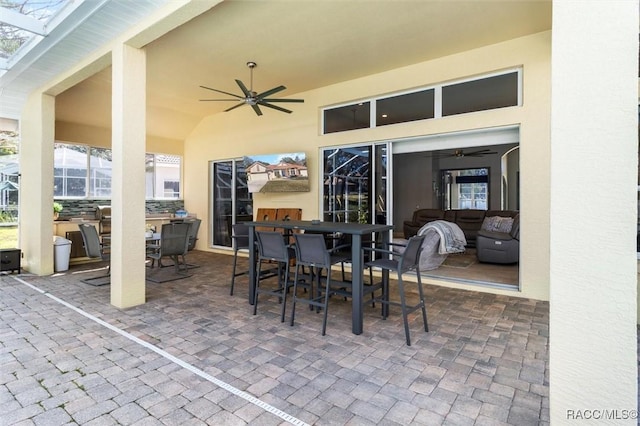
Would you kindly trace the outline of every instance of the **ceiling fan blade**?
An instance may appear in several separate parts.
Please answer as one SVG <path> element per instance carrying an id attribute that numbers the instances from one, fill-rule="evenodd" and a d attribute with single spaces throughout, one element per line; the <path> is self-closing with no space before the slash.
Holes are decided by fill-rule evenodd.
<path id="1" fill-rule="evenodd" d="M 223 111 L 226 112 L 227 112 L 239 107 L 245 105 L 245 102 L 242 102 L 229 108 Z"/>
<path id="2" fill-rule="evenodd" d="M 442 158 L 454 156 L 456 155 L 454 154 L 443 152 L 432 151 L 427 153 L 422 155 L 422 156 L 427 157 L 438 158 Z"/>
<path id="3" fill-rule="evenodd" d="M 236 78 L 236 82 L 241 89 L 245 96 L 246 97 L 250 97 L 251 95 L 251 93 L 246 87 L 243 83 L 243 82 L 237 79 Z"/>
<path id="4" fill-rule="evenodd" d="M 468 152 L 466 152 L 465 155 L 473 155 L 490 151 L 490 149 L 483 149 L 474 151 Z"/>
<path id="5" fill-rule="evenodd" d="M 281 91 L 286 89 L 286 87 L 282 85 L 277 87 L 276 87 L 269 90 L 261 93 L 256 96 L 258 98 L 264 100 L 265 97 Z"/>
<path id="6" fill-rule="evenodd" d="M 302 99 L 285 99 L 287 98 L 281 99 L 270 98 L 266 99 L 261 99 L 261 101 L 266 102 L 283 102 L 298 103 L 302 103 L 305 101 Z"/>
<path id="7" fill-rule="evenodd" d="M 259 116 L 263 115 L 261 111 L 258 106 L 259 105 L 254 104 L 252 105 L 251 105 L 256 114 Z"/>
<path id="8" fill-rule="evenodd" d="M 204 86 L 199 86 L 202 88 L 225 94 L 241 99 L 244 97 L 238 95 L 227 92 L 212 88 Z"/>
<path id="9" fill-rule="evenodd" d="M 466 156 L 481 156 L 493 154 L 497 154 L 497 152 L 493 151 L 492 151 L 489 149 L 484 149 L 482 150 L 481 150 L 463 154 Z"/>
<path id="10" fill-rule="evenodd" d="M 237 99 L 199 99 L 199 101 L 230 101 L 237 102 Z"/>
<path id="11" fill-rule="evenodd" d="M 272 105 L 263 101 L 258 102 L 260 105 L 274 109 L 287 113 L 291 113 L 293 111 L 274 105 Z"/>

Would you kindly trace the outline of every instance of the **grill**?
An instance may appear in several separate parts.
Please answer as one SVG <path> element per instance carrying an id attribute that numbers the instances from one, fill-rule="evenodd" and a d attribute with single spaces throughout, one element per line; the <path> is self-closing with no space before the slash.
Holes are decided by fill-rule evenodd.
<path id="1" fill-rule="evenodd" d="M 109 234 L 111 233 L 111 206 L 97 206 L 96 217 L 99 221 L 99 231 L 100 235 Z"/>

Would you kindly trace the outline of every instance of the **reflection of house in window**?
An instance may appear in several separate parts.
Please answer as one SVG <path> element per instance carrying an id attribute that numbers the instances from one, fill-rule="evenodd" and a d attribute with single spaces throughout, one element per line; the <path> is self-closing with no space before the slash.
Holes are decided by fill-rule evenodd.
<path id="1" fill-rule="evenodd" d="M 283 178 L 306 177 L 308 176 L 307 171 L 307 167 L 303 165 L 293 164 L 284 162 L 280 162 L 277 164 L 268 164 L 260 161 L 256 161 L 247 168 L 248 178 L 249 181 L 269 181 L 275 179 Z"/>
<path id="2" fill-rule="evenodd" d="M 249 192 L 284 192 L 309 191 L 307 167 L 303 156 L 298 154 L 293 156 L 282 159 L 273 164 L 262 160 L 255 160 L 248 165 L 246 169 L 247 173 L 247 181 Z"/>

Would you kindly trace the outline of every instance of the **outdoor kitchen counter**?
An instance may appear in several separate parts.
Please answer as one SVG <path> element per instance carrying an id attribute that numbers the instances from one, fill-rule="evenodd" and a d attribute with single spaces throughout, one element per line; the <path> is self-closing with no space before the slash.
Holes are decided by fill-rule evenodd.
<path id="1" fill-rule="evenodd" d="M 81 223 L 89 223 L 94 225 L 98 230 L 100 221 L 96 219 L 87 219 L 74 218 L 67 220 L 57 220 L 53 222 L 53 235 L 61 236 L 67 238 L 67 232 L 79 231 L 78 224 Z M 147 214 L 145 220 L 145 222 L 155 227 L 159 231 L 162 225 L 162 224 L 169 223 L 177 218 L 170 214 Z M 189 215 L 184 219 L 195 218 L 195 215 Z"/>
<path id="2" fill-rule="evenodd" d="M 83 223 L 88 223 L 93 224 L 97 228 L 99 225 L 99 221 L 94 219 L 83 219 L 81 220 L 59 220 L 53 222 L 54 227 L 53 234 L 59 236 L 67 238 L 67 232 L 79 231 L 78 224 Z"/>

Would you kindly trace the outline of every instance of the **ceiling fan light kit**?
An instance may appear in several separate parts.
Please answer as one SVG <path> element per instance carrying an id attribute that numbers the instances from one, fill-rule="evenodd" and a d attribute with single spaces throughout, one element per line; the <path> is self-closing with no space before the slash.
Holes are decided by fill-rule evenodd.
<path id="1" fill-rule="evenodd" d="M 250 71 L 250 86 L 248 90 L 243 82 L 237 79 L 235 80 L 242 92 L 243 96 L 204 86 L 199 86 L 202 88 L 231 96 L 236 99 L 202 99 L 199 101 L 223 101 L 239 101 L 241 102 L 225 110 L 227 112 L 244 105 L 248 105 L 252 107 L 254 111 L 258 116 L 262 116 L 262 112 L 258 106 L 263 106 L 287 113 L 291 113 L 292 111 L 273 104 L 274 103 L 288 102 L 291 103 L 303 103 L 304 99 L 291 99 L 271 98 L 267 97 L 286 89 L 283 85 L 278 86 L 264 92 L 258 93 L 253 90 L 253 69 L 257 67 L 256 62 L 250 61 L 246 64 Z"/>

